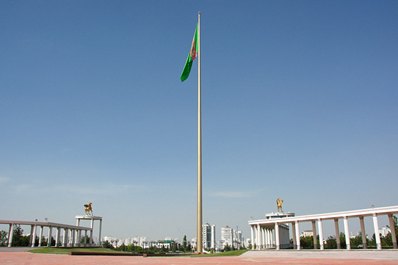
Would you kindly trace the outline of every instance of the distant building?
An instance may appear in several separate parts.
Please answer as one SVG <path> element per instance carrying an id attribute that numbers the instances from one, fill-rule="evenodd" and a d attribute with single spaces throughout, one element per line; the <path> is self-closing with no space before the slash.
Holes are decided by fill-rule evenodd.
<path id="1" fill-rule="evenodd" d="M 383 237 L 387 236 L 390 232 L 391 234 L 391 229 L 387 227 L 381 227 L 383 228 L 379 229 L 379 234 Z"/>
<path id="2" fill-rule="evenodd" d="M 211 225 L 207 223 L 203 225 L 202 226 L 203 245 L 204 250 L 205 249 L 212 249 L 214 250 L 216 246 L 215 239 L 216 238 L 215 231 L 215 225 Z"/>
<path id="3" fill-rule="evenodd" d="M 234 231 L 233 243 L 233 247 L 236 249 L 241 249 L 243 247 L 244 243 L 242 233 L 243 232 L 239 230 L 235 230 L 237 231 Z"/>
<path id="4" fill-rule="evenodd" d="M 313 231 L 311 230 L 304 230 L 300 235 L 300 237 L 309 237 L 313 236 Z"/>
<path id="5" fill-rule="evenodd" d="M 233 247 L 234 237 L 234 232 L 232 228 L 228 226 L 221 228 L 221 239 L 220 244 L 221 242 L 221 247 L 223 250 L 226 246 Z"/>
<path id="6" fill-rule="evenodd" d="M 197 239 L 196 238 L 192 238 L 191 241 L 191 243 L 192 249 L 196 249 L 197 241 Z"/>

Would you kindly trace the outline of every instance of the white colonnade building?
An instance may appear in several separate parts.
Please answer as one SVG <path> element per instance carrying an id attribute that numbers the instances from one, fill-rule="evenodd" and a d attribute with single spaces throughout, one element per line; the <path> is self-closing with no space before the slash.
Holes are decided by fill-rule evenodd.
<path id="1" fill-rule="evenodd" d="M 52 246 L 52 239 L 56 240 L 55 241 L 55 246 L 66 247 L 71 247 L 88 246 L 90 243 L 85 240 L 81 245 L 81 240 L 82 232 L 84 232 L 85 236 L 84 238 L 86 239 L 89 231 L 92 235 L 92 228 L 88 227 L 77 226 L 57 223 L 49 222 L 32 221 L 10 220 L 0 220 L 0 224 L 4 224 L 9 225 L 8 239 L 7 244 L 8 248 L 12 246 L 13 237 L 13 233 L 15 226 L 20 225 L 26 226 L 30 226 L 30 242 L 29 246 L 35 247 L 35 243 L 36 235 L 39 239 L 38 245 L 41 246 L 43 237 L 47 237 L 47 245 L 48 247 Z"/>
<path id="2" fill-rule="evenodd" d="M 333 220 L 334 226 L 337 248 L 341 249 L 339 220 L 343 220 L 343 226 L 345 237 L 346 248 L 351 250 L 350 241 L 350 232 L 348 219 L 358 219 L 360 223 L 363 247 L 367 248 L 365 225 L 364 218 L 372 218 L 374 231 L 376 242 L 376 246 L 378 250 L 382 249 L 379 232 L 378 217 L 383 215 L 388 217 L 390 227 L 394 228 L 393 214 L 398 214 L 398 206 L 391 206 L 389 207 L 370 208 L 366 209 L 320 214 L 297 216 L 288 216 L 280 218 L 270 218 L 255 220 L 251 220 L 248 222 L 251 228 L 251 235 L 252 249 L 260 250 L 270 248 L 274 248 L 278 250 L 286 247 L 286 232 L 289 233 L 289 225 L 291 226 L 292 232 L 293 244 L 295 249 L 300 250 L 300 234 L 299 223 L 311 222 L 314 241 L 314 248 L 319 247 L 322 251 L 324 248 L 324 239 L 323 226 L 322 222 L 326 220 Z M 397 249 L 397 243 L 395 229 L 391 229 L 393 248 Z M 319 235 L 319 244 L 317 241 L 317 235 Z"/>
<path id="3" fill-rule="evenodd" d="M 29 247 L 35 247 L 36 236 L 39 238 L 38 246 L 42 246 L 42 242 L 43 238 L 47 238 L 47 246 L 64 247 L 83 247 L 94 246 L 93 234 L 94 228 L 94 220 L 100 220 L 99 233 L 99 240 L 98 245 L 102 244 L 101 243 L 102 217 L 96 216 L 76 216 L 76 225 L 71 225 L 51 222 L 12 220 L 0 220 L 0 224 L 4 224 L 9 226 L 7 246 L 11 248 L 13 240 L 13 233 L 15 226 L 21 225 L 24 226 L 30 226 L 30 240 Z M 80 226 L 80 220 L 90 220 L 92 224 L 88 227 Z M 55 239 L 55 245 L 52 244 L 52 239 Z"/>

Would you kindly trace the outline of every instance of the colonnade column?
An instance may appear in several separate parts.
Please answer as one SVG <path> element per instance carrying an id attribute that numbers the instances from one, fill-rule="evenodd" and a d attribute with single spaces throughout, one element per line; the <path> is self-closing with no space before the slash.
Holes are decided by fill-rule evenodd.
<path id="1" fill-rule="evenodd" d="M 35 247 L 36 230 L 36 225 L 32 225 L 31 228 L 31 246 L 32 248 Z"/>
<path id="2" fill-rule="evenodd" d="M 254 229 L 252 225 L 250 226 L 251 230 L 251 247 L 253 251 L 254 249 Z"/>
<path id="3" fill-rule="evenodd" d="M 339 228 L 339 221 L 336 217 L 334 220 L 335 228 L 335 233 L 336 241 L 337 249 L 341 249 L 340 235 Z"/>
<path id="4" fill-rule="evenodd" d="M 258 234 L 260 238 L 259 237 L 260 243 L 259 249 L 261 249 L 259 250 L 263 249 L 264 240 L 263 231 L 263 227 L 262 229 L 260 225 L 260 233 Z"/>
<path id="5" fill-rule="evenodd" d="M 362 216 L 359 217 L 360 223 L 361 233 L 363 249 L 367 249 L 366 230 L 365 232 L 365 230 L 364 217 Z"/>
<path id="6" fill-rule="evenodd" d="M 87 230 L 85 230 L 84 244 L 85 248 L 87 245 Z"/>
<path id="7" fill-rule="evenodd" d="M 276 246 L 276 250 L 280 250 L 280 239 L 279 228 L 279 224 L 277 223 L 275 223 L 275 238 Z"/>
<path id="8" fill-rule="evenodd" d="M 314 247 L 312 248 L 316 249 L 318 248 L 317 243 L 317 233 L 315 220 L 313 220 L 312 223 L 312 227 L 313 239 L 313 243 Z"/>
<path id="9" fill-rule="evenodd" d="M 397 242 L 395 230 L 395 224 L 393 219 L 393 215 L 392 214 L 388 214 L 389 223 L 391 231 L 392 241 L 394 250 L 395 249 L 397 249 Z"/>
<path id="10" fill-rule="evenodd" d="M 79 248 L 80 244 L 81 236 L 81 230 L 79 229 L 80 230 L 76 230 L 76 236 L 77 240 L 76 244 Z M 80 226 L 80 218 L 77 218 L 76 221 L 76 226 Z"/>
<path id="11" fill-rule="evenodd" d="M 257 249 L 261 250 L 262 244 L 261 232 L 261 228 L 260 224 L 258 224 L 257 231 L 257 240 L 258 238 L 257 243 L 258 241 Z"/>
<path id="12" fill-rule="evenodd" d="M 58 247 L 61 246 L 61 227 L 57 227 L 57 238 L 55 242 L 56 242 L 55 245 L 56 246 Z"/>
<path id="13" fill-rule="evenodd" d="M 14 225 L 12 224 L 9 225 L 8 241 L 8 247 L 11 247 L 12 245 L 13 233 L 13 229 Z"/>
<path id="14" fill-rule="evenodd" d="M 50 247 L 52 242 L 52 228 L 50 225 L 48 228 L 48 235 L 47 246 Z"/>
<path id="15" fill-rule="evenodd" d="M 60 227 L 57 227 L 56 234 L 55 242 L 55 246 L 58 247 L 59 246 L 60 232 Z"/>
<path id="16" fill-rule="evenodd" d="M 297 221 L 295 221 L 295 233 L 297 245 L 297 250 L 300 250 L 300 237 L 299 226 L 299 222 Z"/>
<path id="17" fill-rule="evenodd" d="M 266 228 L 262 228 L 261 231 L 262 240 L 262 244 L 261 248 L 264 249 L 266 248 Z"/>
<path id="18" fill-rule="evenodd" d="M 351 249 L 350 243 L 349 228 L 348 223 L 348 219 L 345 215 L 343 220 L 344 222 L 345 239 L 346 243 L 346 249 L 349 250 Z"/>
<path id="19" fill-rule="evenodd" d="M 93 238 L 94 224 L 94 220 L 92 217 L 91 221 L 91 225 L 90 238 L 90 245 L 92 245 L 94 243 Z"/>
<path id="20" fill-rule="evenodd" d="M 99 235 L 99 240 L 98 238 L 99 242 L 99 246 L 101 246 L 101 242 L 102 242 L 101 238 L 102 228 L 102 219 L 100 219 Z"/>
<path id="21" fill-rule="evenodd" d="M 380 236 L 379 232 L 378 223 L 377 215 L 375 214 L 373 214 L 373 222 L 375 234 L 376 244 L 378 250 L 381 250 L 382 249 L 381 244 Z"/>
<path id="22" fill-rule="evenodd" d="M 63 246 L 66 247 L 67 247 L 67 239 L 68 229 L 66 228 L 64 228 L 63 235 Z"/>
<path id="23" fill-rule="evenodd" d="M 273 234 L 271 229 L 268 229 L 269 241 L 269 248 L 272 248 L 273 246 Z"/>
<path id="24" fill-rule="evenodd" d="M 76 234 L 76 230 L 72 229 L 71 230 L 71 238 L 72 236 L 71 241 L 71 247 L 74 247 L 75 246 Z"/>
<path id="25" fill-rule="evenodd" d="M 323 235 L 322 223 L 321 219 L 318 219 L 318 224 L 319 236 L 319 240 L 320 250 L 324 250 Z"/>
<path id="26" fill-rule="evenodd" d="M 81 230 L 79 230 L 81 229 L 77 230 L 77 246 L 80 247 L 81 243 Z"/>
<path id="27" fill-rule="evenodd" d="M 40 226 L 39 235 L 39 248 L 42 244 L 43 232 L 43 226 Z"/>
<path id="28" fill-rule="evenodd" d="M 297 242 L 295 228 L 295 224 L 293 223 L 291 223 L 292 231 L 293 247 L 293 249 L 296 249 L 297 247 Z"/>

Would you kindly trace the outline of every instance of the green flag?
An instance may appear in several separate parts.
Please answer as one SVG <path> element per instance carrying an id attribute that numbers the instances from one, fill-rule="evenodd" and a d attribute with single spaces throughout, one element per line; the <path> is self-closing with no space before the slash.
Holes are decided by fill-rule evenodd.
<path id="1" fill-rule="evenodd" d="M 191 48 L 189 53 L 183 70 L 180 79 L 182 80 L 180 81 L 185 81 L 189 76 L 193 62 L 196 58 L 198 53 L 198 36 L 197 29 L 198 29 L 197 25 L 195 31 L 194 36 L 192 42 Z"/>

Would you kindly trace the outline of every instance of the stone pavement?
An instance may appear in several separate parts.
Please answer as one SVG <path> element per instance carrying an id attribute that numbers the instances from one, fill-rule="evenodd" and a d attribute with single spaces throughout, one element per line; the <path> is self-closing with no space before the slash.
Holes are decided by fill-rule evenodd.
<path id="1" fill-rule="evenodd" d="M 390 251 L 385 251 L 289 251 L 250 251 L 239 257 L 144 257 L 102 256 L 78 256 L 45 254 L 34 254 L 26 252 L 0 252 L 0 264 L 3 265 L 132 265 L 137 264 L 160 265 L 223 265 L 250 265 L 259 264 L 272 265 L 276 264 L 309 265 L 352 265 L 356 264 L 367 265 L 398 265 L 398 251 Z"/>

